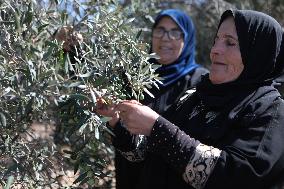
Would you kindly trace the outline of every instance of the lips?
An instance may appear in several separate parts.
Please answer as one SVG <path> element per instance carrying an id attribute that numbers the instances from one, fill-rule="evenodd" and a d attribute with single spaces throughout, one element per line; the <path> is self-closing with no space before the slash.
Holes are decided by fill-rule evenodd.
<path id="1" fill-rule="evenodd" d="M 227 67 L 227 64 L 220 62 L 212 62 L 211 67 L 211 71 L 222 71 L 220 70 L 224 71 Z"/>
<path id="2" fill-rule="evenodd" d="M 227 65 L 225 63 L 219 62 L 213 62 L 212 65 L 214 64 L 219 65 Z"/>
<path id="3" fill-rule="evenodd" d="M 161 49 L 171 49 L 171 47 L 163 46 L 158 47 Z"/>
<path id="4" fill-rule="evenodd" d="M 172 48 L 171 47 L 161 46 L 159 48 L 160 53 L 167 53 L 165 54 L 170 53 L 172 52 Z"/>
<path id="5" fill-rule="evenodd" d="M 172 50 L 172 48 L 171 47 L 161 46 L 158 48 L 161 50 L 169 51 L 167 50 Z"/>

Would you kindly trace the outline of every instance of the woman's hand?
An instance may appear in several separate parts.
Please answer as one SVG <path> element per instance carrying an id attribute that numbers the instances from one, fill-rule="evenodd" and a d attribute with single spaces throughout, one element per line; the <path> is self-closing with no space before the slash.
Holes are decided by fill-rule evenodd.
<path id="1" fill-rule="evenodd" d="M 97 100 L 97 104 L 95 112 L 100 115 L 107 117 L 111 117 L 112 118 L 109 122 L 109 125 L 114 128 L 117 123 L 119 120 L 119 116 L 118 112 L 114 109 L 114 105 L 111 105 L 107 104 L 107 102 L 102 98 L 98 98 Z"/>
<path id="2" fill-rule="evenodd" d="M 71 51 L 72 46 L 76 46 L 77 45 L 81 42 L 83 42 L 83 36 L 79 33 L 75 31 L 74 31 L 72 26 L 64 26 L 58 30 L 54 36 L 56 40 L 64 42 L 63 45 L 63 49 L 67 51 Z"/>
<path id="3" fill-rule="evenodd" d="M 133 134 L 140 134 L 148 136 L 151 134 L 152 128 L 156 120 L 159 116 L 159 114 L 158 114 L 150 108 L 139 103 L 139 102 L 133 100 L 131 101 L 124 101 L 118 104 L 115 109 L 120 112 L 119 114 L 122 121 L 125 125 L 128 131 L 132 133 Z"/>

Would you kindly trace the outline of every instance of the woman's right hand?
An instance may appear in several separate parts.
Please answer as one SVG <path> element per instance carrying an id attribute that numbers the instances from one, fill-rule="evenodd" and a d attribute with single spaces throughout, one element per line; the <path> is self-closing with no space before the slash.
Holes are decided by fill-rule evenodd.
<path id="1" fill-rule="evenodd" d="M 81 34 L 74 30 L 72 26 L 64 26 L 58 30 L 55 34 L 54 38 L 59 41 L 64 42 L 63 45 L 63 49 L 67 51 L 71 51 L 72 46 L 76 46 L 80 44 L 79 43 L 83 42 L 83 36 Z"/>
<path id="2" fill-rule="evenodd" d="M 101 97 L 97 99 L 96 111 L 95 112 L 100 115 L 107 117 L 111 117 L 111 120 L 109 121 L 108 122 L 113 129 L 119 120 L 119 114 L 114 109 L 115 105 L 111 105 L 106 102 L 102 97 Z"/>

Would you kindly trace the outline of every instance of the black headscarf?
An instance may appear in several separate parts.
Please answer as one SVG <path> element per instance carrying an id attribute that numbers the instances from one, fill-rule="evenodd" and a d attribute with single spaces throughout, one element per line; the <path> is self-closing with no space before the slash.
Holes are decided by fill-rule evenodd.
<path id="1" fill-rule="evenodd" d="M 235 24 L 238 37 L 242 61 L 244 65 L 244 69 L 238 78 L 233 81 L 221 84 L 212 84 L 208 75 L 205 76 L 197 87 L 197 94 L 208 106 L 215 107 L 224 106 L 237 96 L 240 98 L 247 96 L 261 86 L 270 86 L 274 79 L 278 77 L 283 69 L 284 65 L 276 61 L 277 57 L 279 53 L 282 39 L 283 31 L 280 24 L 273 18 L 263 13 L 250 10 L 227 10 L 222 14 L 218 29 L 223 21 L 229 17 L 233 17 Z"/>
<path id="2" fill-rule="evenodd" d="M 281 89 L 283 90 L 284 88 L 284 68 L 283 70 L 284 64 L 284 40 L 282 40 L 282 42 L 279 54 L 277 58 L 277 62 L 276 66 L 278 66 L 274 69 L 278 71 L 280 76 L 275 79 L 273 83 L 273 84 L 276 88 Z M 283 33 L 282 39 L 284 39 L 284 35 Z"/>

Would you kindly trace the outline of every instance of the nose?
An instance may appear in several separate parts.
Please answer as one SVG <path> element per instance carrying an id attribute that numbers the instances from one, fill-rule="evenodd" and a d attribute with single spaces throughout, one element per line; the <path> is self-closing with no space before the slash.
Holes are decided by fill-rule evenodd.
<path id="1" fill-rule="evenodd" d="M 170 40 L 169 33 L 168 31 L 165 31 L 163 36 L 162 39 L 163 40 L 167 41 Z"/>
<path id="2" fill-rule="evenodd" d="M 224 47 L 221 43 L 220 41 L 215 41 L 215 42 L 212 47 L 211 50 L 211 54 L 220 54 L 224 52 Z"/>

